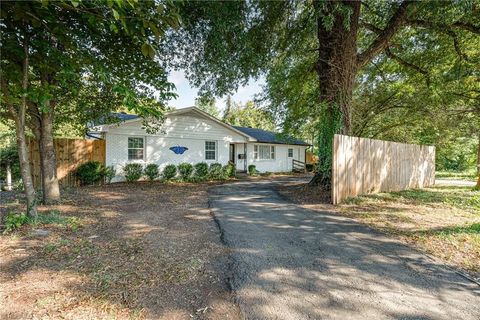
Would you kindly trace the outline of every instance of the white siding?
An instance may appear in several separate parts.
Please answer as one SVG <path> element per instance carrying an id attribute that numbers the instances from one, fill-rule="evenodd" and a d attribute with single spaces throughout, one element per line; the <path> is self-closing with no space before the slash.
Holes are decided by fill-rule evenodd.
<path id="1" fill-rule="evenodd" d="M 247 143 L 247 170 L 249 165 L 255 165 L 257 170 L 260 172 L 287 172 L 292 170 L 292 159 L 293 159 L 305 162 L 305 146 L 291 145 L 275 144 L 275 160 L 254 160 L 254 145 L 259 143 L 252 142 Z M 244 153 L 244 144 L 236 144 L 236 162 L 237 170 L 244 171 L 244 161 L 238 159 L 238 154 Z M 293 158 L 288 158 L 288 149 L 293 148 Z"/>
<path id="2" fill-rule="evenodd" d="M 205 162 L 209 163 L 218 162 L 225 166 L 229 160 L 229 143 L 235 143 L 236 149 L 235 159 L 238 170 L 243 171 L 244 167 L 243 160 L 238 160 L 238 154 L 244 152 L 245 137 L 209 119 L 199 116 L 194 113 L 184 114 L 167 117 L 161 131 L 152 135 L 146 133 L 141 127 L 141 121 L 128 122 L 112 127 L 105 133 L 106 145 L 106 165 L 114 165 L 117 175 L 113 181 L 123 181 L 123 166 L 130 162 L 136 162 L 145 165 L 151 163 L 157 163 L 162 171 L 167 164 L 173 164 L 177 165 L 182 162 L 187 162 L 193 164 L 200 162 Z M 291 171 L 292 158 L 288 158 L 288 148 L 294 148 L 294 159 L 305 161 L 305 146 L 275 144 L 275 160 L 254 160 L 254 142 L 247 142 L 247 165 L 254 164 L 259 172 L 282 172 Z M 128 160 L 128 137 L 145 137 L 145 160 Z M 217 141 L 217 160 L 205 160 L 205 141 Z M 169 148 L 177 145 L 189 148 L 182 155 L 173 153 Z"/>
<path id="3" fill-rule="evenodd" d="M 130 122 L 119 125 L 112 128 L 105 134 L 106 144 L 106 165 L 112 165 L 116 168 L 117 176 L 113 181 L 119 181 L 123 180 L 123 174 L 122 169 L 124 165 L 130 162 L 135 162 L 144 164 L 155 163 L 159 165 L 161 171 L 168 164 L 178 164 L 182 162 L 188 162 L 192 164 L 200 162 L 205 162 L 209 163 L 218 162 L 224 165 L 229 161 L 229 146 L 230 142 L 246 141 L 244 137 L 208 119 L 202 118 L 191 115 L 183 116 L 168 117 L 163 126 L 162 131 L 152 135 L 147 134 L 141 127 L 141 121 Z M 145 137 L 145 160 L 128 160 L 128 137 L 131 136 Z M 217 141 L 217 160 L 205 160 L 205 141 Z M 169 148 L 177 145 L 189 148 L 182 155 L 173 153 Z"/>

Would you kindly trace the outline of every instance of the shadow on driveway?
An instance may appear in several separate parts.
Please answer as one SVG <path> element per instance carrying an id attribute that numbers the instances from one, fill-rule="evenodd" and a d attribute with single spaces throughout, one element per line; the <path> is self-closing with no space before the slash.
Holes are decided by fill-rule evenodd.
<path id="1" fill-rule="evenodd" d="M 302 208 L 283 199 L 272 188 L 276 182 L 259 181 L 224 185 L 210 189 L 210 204 L 222 233 L 223 241 L 231 249 L 230 266 L 232 274 L 231 285 L 244 315 L 248 319 L 458 319 L 480 319 L 480 287 L 471 283 L 409 247 L 402 244 L 350 219 L 327 212 L 319 213 Z"/>

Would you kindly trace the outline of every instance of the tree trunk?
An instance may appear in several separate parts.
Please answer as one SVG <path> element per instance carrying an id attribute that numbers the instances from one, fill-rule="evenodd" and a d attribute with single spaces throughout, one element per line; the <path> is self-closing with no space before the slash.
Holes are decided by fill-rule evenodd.
<path id="1" fill-rule="evenodd" d="M 5 190 L 7 191 L 11 191 L 12 189 L 12 177 L 11 164 L 12 163 L 8 162 L 6 164 L 6 183 Z"/>
<path id="2" fill-rule="evenodd" d="M 351 130 L 351 103 L 354 83 L 357 72 L 357 35 L 360 6 L 360 1 L 344 2 L 340 5 L 349 7 L 352 11 L 347 29 L 344 22 L 345 16 L 341 12 L 335 11 L 335 2 L 327 2 L 322 8 L 320 2 L 314 2 L 318 14 L 317 23 L 317 36 L 319 45 L 318 54 L 318 61 L 316 69 L 319 82 L 320 124 L 318 140 L 319 154 L 319 164 L 317 172 L 310 182 L 310 185 L 319 185 L 326 190 L 331 189 L 333 136 L 338 133 L 349 134 Z M 335 19 L 332 28 L 324 28 L 324 17 L 332 13 Z"/>
<path id="3" fill-rule="evenodd" d="M 476 189 L 479 190 L 480 190 L 480 132 L 478 136 L 477 154 L 477 180 Z"/>
<path id="4" fill-rule="evenodd" d="M 56 160 L 56 156 L 53 139 L 53 109 L 50 107 L 48 112 L 40 113 L 41 118 L 40 125 L 40 135 L 39 148 L 41 152 L 42 183 L 43 191 L 43 204 L 51 204 L 60 201 L 60 193 L 57 175 Z"/>
<path id="5" fill-rule="evenodd" d="M 42 184 L 42 189 L 43 187 L 43 165 L 42 167 L 43 159 L 43 155 L 44 157 L 43 151 L 41 147 L 41 132 L 40 130 L 41 124 L 38 108 L 33 104 L 29 104 L 28 112 L 30 116 L 30 125 L 29 127 L 33 134 L 39 150 L 40 164 L 40 180 Z"/>
<path id="6" fill-rule="evenodd" d="M 28 75 L 29 65 L 28 38 L 25 30 L 25 33 L 23 47 L 25 57 L 22 62 L 22 89 L 23 89 L 21 101 L 17 112 L 15 112 L 13 106 L 10 107 L 13 116 L 15 120 L 16 128 L 16 137 L 21 173 L 23 183 L 27 202 L 27 215 L 35 221 L 37 218 L 37 213 L 36 194 L 33 183 L 31 172 L 29 157 L 26 141 L 25 130 L 25 118 L 27 106 L 27 96 L 26 92 L 28 88 Z"/>
<path id="7" fill-rule="evenodd" d="M 37 217 L 37 211 L 36 194 L 33 183 L 31 172 L 29 157 L 25 134 L 25 112 L 24 107 L 20 106 L 20 109 L 18 113 L 18 117 L 15 118 L 16 129 L 17 145 L 20 167 L 21 174 L 25 192 L 27 203 L 27 215 L 35 221 Z"/>

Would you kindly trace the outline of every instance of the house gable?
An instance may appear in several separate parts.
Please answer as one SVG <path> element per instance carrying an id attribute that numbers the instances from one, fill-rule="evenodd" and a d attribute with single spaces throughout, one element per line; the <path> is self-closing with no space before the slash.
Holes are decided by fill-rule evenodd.
<path id="1" fill-rule="evenodd" d="M 193 139 L 199 139 L 203 140 L 207 139 L 240 143 L 256 140 L 249 136 L 222 122 L 202 112 L 195 108 L 186 108 L 167 114 L 166 118 L 161 128 L 157 133 L 149 134 L 142 128 L 142 119 L 139 118 L 123 122 L 123 123 L 104 126 L 101 127 L 101 131 L 107 132 L 108 134 L 127 135 L 156 136 L 160 136 L 172 138 Z"/>

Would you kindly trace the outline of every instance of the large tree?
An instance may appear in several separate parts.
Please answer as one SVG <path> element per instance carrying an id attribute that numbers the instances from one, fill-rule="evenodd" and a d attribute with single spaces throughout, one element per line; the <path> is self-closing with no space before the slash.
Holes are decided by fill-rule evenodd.
<path id="1" fill-rule="evenodd" d="M 56 174 L 56 162 L 53 142 L 54 128 L 64 120 L 79 125 L 85 125 L 87 121 L 103 116 L 121 105 L 147 118 L 161 119 L 163 107 L 162 101 L 172 96 L 173 86 L 167 80 L 167 74 L 161 62 L 155 59 L 160 38 L 171 28 L 177 26 L 179 21 L 172 2 L 137 1 L 92 1 L 84 2 L 63 0 L 50 2 L 40 1 L 2 3 L 2 48 L 2 100 L 12 96 L 11 103 L 19 105 L 14 96 L 19 95 L 25 98 L 25 125 L 29 125 L 39 143 L 41 159 L 43 194 L 45 202 L 58 200 L 60 196 Z M 29 63 L 24 76 L 28 78 L 27 85 L 23 88 L 18 80 L 22 74 L 22 63 L 27 58 Z M 3 113 L 16 121 L 20 114 L 11 112 L 10 108 L 2 108 Z M 25 40 L 28 50 L 20 51 Z M 92 101 L 99 103 L 93 107 Z"/>
<path id="2" fill-rule="evenodd" d="M 252 101 L 248 101 L 243 105 L 238 103 L 232 102 L 229 103 L 229 107 L 224 112 L 223 121 L 229 124 L 237 126 L 248 127 L 261 129 L 269 131 L 275 131 L 276 128 L 273 115 L 268 111 L 262 109 L 258 106 Z"/>
<path id="3" fill-rule="evenodd" d="M 451 38 L 450 46 L 459 48 L 460 38 L 473 35 L 477 36 L 479 32 L 478 6 L 468 1 L 452 2 L 426 1 L 422 2 L 410 1 L 397 2 L 373 1 L 269 1 L 184 3 L 181 12 L 186 22 L 181 32 L 172 36 L 170 52 L 184 53 L 178 67 L 184 67 L 190 80 L 204 91 L 221 95 L 232 91 L 252 77 L 267 75 L 266 95 L 283 102 L 276 107 L 285 108 L 285 119 L 308 119 L 308 123 L 315 125 L 320 162 L 319 172 L 311 182 L 330 188 L 332 140 L 334 133 L 352 134 L 355 122 L 352 105 L 354 90 L 364 68 L 376 63 L 380 56 L 401 61 L 398 57 L 404 48 L 412 44 L 419 57 L 417 61 L 402 61 L 403 65 L 413 68 L 424 59 L 421 53 L 443 49 L 439 47 L 429 48 L 423 47 L 417 32 L 444 30 Z M 282 87 L 290 90 L 279 91 Z M 315 83 L 309 82 L 314 77 Z"/>

